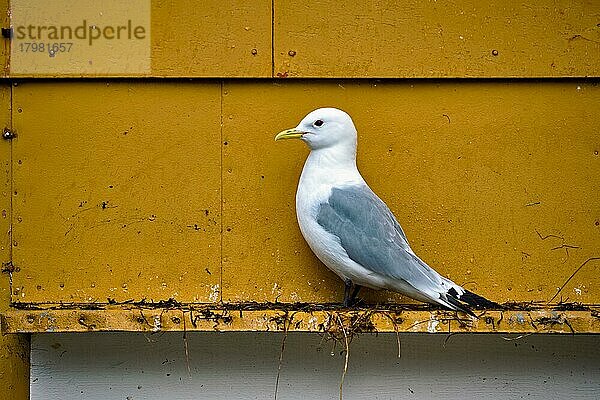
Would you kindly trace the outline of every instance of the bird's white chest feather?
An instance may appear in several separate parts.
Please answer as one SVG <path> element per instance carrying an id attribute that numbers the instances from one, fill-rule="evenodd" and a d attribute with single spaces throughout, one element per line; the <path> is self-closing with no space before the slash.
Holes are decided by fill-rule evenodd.
<path id="1" fill-rule="evenodd" d="M 296 202 L 297 214 L 301 229 L 310 225 L 314 222 L 316 225 L 316 218 L 318 213 L 319 205 L 327 202 L 331 194 L 333 187 L 341 187 L 349 185 L 357 185 L 365 183 L 363 179 L 354 165 L 353 168 L 341 167 L 334 162 L 331 162 L 328 157 L 324 157 L 317 153 L 311 152 L 306 162 L 301 175 L 296 195 Z"/>
<path id="2" fill-rule="evenodd" d="M 368 271 L 350 259 L 340 243 L 339 238 L 325 230 L 317 221 L 320 204 L 327 203 L 333 188 L 354 185 L 365 184 L 363 179 L 356 168 L 339 168 L 333 165 L 324 165 L 321 159 L 309 157 L 303 169 L 296 195 L 296 207 L 297 217 L 300 229 L 305 239 L 316 256 L 329 268 L 344 280 L 349 279 L 356 283 L 362 282 L 363 285 L 373 287 L 373 285 L 368 283 Z"/>

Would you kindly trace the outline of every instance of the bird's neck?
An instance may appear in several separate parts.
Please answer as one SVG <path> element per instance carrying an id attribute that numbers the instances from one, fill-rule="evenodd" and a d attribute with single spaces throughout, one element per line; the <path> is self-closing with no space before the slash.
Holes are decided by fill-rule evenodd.
<path id="1" fill-rule="evenodd" d="M 359 183 L 362 179 L 356 165 L 356 146 L 345 148 L 331 147 L 312 150 L 307 159 L 302 173 L 301 180 L 309 180 L 313 183 L 329 185 L 327 184 Z"/>

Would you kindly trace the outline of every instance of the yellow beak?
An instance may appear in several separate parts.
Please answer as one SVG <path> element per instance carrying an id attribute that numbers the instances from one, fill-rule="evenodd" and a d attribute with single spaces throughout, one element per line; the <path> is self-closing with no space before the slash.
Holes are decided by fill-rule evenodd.
<path id="1" fill-rule="evenodd" d="M 304 133 L 304 132 L 298 130 L 294 128 L 295 129 L 288 129 L 283 131 L 279 133 L 275 136 L 275 141 L 287 139 L 296 139 L 301 138 Z"/>

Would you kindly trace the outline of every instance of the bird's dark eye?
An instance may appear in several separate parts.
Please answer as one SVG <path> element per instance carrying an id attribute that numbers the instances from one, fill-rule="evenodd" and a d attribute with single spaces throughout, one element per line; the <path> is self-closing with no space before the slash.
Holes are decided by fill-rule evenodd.
<path id="1" fill-rule="evenodd" d="M 315 121 L 314 124 L 314 125 L 318 127 L 322 126 L 324 122 L 321 120 L 319 119 Z"/>

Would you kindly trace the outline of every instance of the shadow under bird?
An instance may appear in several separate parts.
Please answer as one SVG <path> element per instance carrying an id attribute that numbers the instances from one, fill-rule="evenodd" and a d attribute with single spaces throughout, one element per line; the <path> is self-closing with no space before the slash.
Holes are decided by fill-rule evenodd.
<path id="1" fill-rule="evenodd" d="M 310 113 L 294 128 L 283 131 L 276 135 L 275 140 L 290 139 L 299 139 L 305 142 L 311 150 L 303 168 L 296 194 L 296 209 L 299 226 L 303 236 L 315 255 L 345 282 L 344 305 L 352 304 L 361 287 L 391 290 L 423 302 L 439 305 L 451 310 L 462 311 L 474 316 L 470 308 L 501 308 L 501 306 L 461 287 L 438 273 L 418 257 L 411 248 L 404 232 L 387 205 L 372 191 L 359 172 L 356 164 L 357 132 L 351 117 L 343 111 L 333 108 L 320 108 Z"/>

